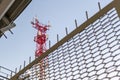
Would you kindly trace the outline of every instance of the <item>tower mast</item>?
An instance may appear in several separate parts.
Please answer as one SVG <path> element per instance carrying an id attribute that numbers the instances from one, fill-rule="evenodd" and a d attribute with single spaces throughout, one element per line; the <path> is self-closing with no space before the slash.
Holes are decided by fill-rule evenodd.
<path id="1" fill-rule="evenodd" d="M 36 49 L 35 54 L 35 58 L 38 58 L 40 56 L 47 50 L 46 46 L 46 42 L 48 38 L 47 39 L 47 34 L 46 33 L 49 27 L 49 25 L 45 25 L 40 23 L 36 17 L 34 20 L 34 21 L 31 22 L 31 23 L 36 30 L 37 30 L 37 34 L 34 38 L 34 40 L 36 43 Z M 40 70 L 36 70 L 36 75 L 40 77 L 37 77 L 40 79 L 38 80 L 42 80 L 46 77 L 46 73 L 45 69 L 47 68 L 48 64 L 48 63 L 47 59 L 44 59 L 40 61 L 38 65 L 39 65 Z"/>
<path id="2" fill-rule="evenodd" d="M 38 57 L 47 50 L 46 46 L 47 36 L 46 32 L 48 29 L 49 25 L 44 25 L 39 22 L 37 18 L 35 18 L 34 21 L 31 22 L 31 23 L 36 30 L 37 28 L 37 34 L 34 38 L 35 43 L 36 41 L 36 46 L 35 57 L 37 58 Z"/>

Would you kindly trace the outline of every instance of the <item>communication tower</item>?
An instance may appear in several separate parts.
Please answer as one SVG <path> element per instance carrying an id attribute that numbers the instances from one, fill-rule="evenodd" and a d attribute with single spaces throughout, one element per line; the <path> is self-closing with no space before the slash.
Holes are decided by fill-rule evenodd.
<path id="1" fill-rule="evenodd" d="M 34 21 L 31 22 L 31 23 L 36 30 L 37 28 L 37 36 L 34 37 L 34 41 L 36 42 L 36 46 L 35 57 L 38 57 L 47 50 L 46 46 L 46 42 L 48 38 L 47 37 L 46 31 L 48 30 L 49 26 L 50 25 L 45 25 L 40 23 L 36 17 L 34 20 Z"/>

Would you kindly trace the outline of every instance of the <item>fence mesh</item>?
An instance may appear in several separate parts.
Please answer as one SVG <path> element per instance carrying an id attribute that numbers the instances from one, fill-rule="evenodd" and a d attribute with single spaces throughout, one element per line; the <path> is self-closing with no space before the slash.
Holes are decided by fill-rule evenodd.
<path id="1" fill-rule="evenodd" d="M 33 66 L 23 74 L 19 76 L 19 78 L 23 78 L 26 80 L 120 80 L 120 19 L 114 7 L 112 9 L 98 19 L 96 21 L 92 23 L 80 33 L 79 33 L 60 46 L 54 51 L 48 55 L 45 59 L 41 60 L 38 64 L 36 64 Z"/>

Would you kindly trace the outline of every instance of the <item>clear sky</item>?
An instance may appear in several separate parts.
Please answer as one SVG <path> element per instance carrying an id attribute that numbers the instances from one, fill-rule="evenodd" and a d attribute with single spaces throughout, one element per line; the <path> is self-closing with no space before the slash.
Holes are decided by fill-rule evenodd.
<path id="1" fill-rule="evenodd" d="M 5 39 L 4 36 L 0 39 L 0 60 L 0 66 L 3 66 L 13 70 L 17 67 L 19 70 L 19 66 L 22 65 L 23 65 L 24 59 L 27 63 L 30 55 L 31 56 L 33 61 L 34 57 L 34 53 L 36 48 L 35 42 L 33 40 L 34 36 L 36 35 L 36 31 L 32 26 L 30 23 L 33 18 L 33 17 L 37 16 L 40 22 L 46 24 L 47 24 L 49 20 L 51 24 L 51 27 L 49 31 L 47 32 L 49 35 L 49 39 L 52 43 L 53 46 L 56 42 L 56 35 L 59 34 L 61 40 L 65 35 L 65 27 L 68 27 L 68 31 L 70 32 L 75 29 L 75 27 L 74 20 L 77 19 L 79 25 L 86 21 L 85 11 L 88 11 L 89 17 L 90 17 L 100 10 L 98 8 L 98 2 L 100 2 L 102 8 L 106 5 L 112 1 L 113 0 L 33 0 L 30 4 L 16 20 L 15 19 L 16 27 L 12 30 L 14 33 L 14 35 L 10 34 L 10 32 L 9 31 L 5 33 L 8 38 L 9 39 Z"/>

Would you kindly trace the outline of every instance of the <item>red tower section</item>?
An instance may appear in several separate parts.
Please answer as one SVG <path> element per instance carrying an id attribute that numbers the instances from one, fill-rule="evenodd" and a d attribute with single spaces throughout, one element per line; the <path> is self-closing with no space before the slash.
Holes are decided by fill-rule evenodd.
<path id="1" fill-rule="evenodd" d="M 40 55 L 46 51 L 46 46 L 47 36 L 46 32 L 48 29 L 49 25 L 44 25 L 40 23 L 39 23 L 38 19 L 35 18 L 35 20 L 31 22 L 31 23 L 36 30 L 37 28 L 37 36 L 35 36 L 34 41 L 36 42 L 36 46 L 35 57 L 39 57 Z"/>

